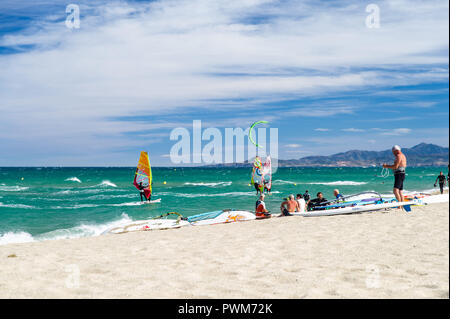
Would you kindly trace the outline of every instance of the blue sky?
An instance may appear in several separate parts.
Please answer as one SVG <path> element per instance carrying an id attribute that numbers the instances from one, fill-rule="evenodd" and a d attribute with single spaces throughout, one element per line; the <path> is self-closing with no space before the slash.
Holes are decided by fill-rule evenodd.
<path id="1" fill-rule="evenodd" d="M 397 144 L 408 148 L 424 141 L 448 147 L 449 123 L 449 32 L 448 1 L 377 1 L 380 11 L 380 28 L 366 28 L 366 2 L 358 1 L 243 0 L 72 1 L 80 6 L 81 28 L 70 30 L 65 25 L 67 1 L 20 1 L 2 0 L 0 4 L 0 166 L 112 166 L 135 165 L 139 150 L 149 150 L 153 165 L 171 165 L 168 155 L 174 142 L 169 140 L 170 131 L 177 127 L 192 127 L 192 120 L 202 120 L 204 127 L 247 127 L 256 120 L 269 120 L 271 126 L 279 129 L 279 155 L 283 160 L 311 155 L 327 155 L 351 149 L 382 150 Z"/>

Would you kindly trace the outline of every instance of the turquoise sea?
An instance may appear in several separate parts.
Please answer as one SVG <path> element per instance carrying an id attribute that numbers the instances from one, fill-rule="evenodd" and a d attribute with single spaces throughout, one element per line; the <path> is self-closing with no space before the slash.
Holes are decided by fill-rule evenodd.
<path id="1" fill-rule="evenodd" d="M 255 190 L 248 185 L 250 181 L 250 169 L 238 168 L 153 168 L 153 199 L 161 198 L 161 203 L 141 205 L 138 192 L 132 184 L 135 168 L 0 168 L 0 244 L 41 240 L 78 237 L 99 235 L 111 227 L 134 220 L 147 219 L 165 213 L 175 211 L 187 216 L 205 212 L 231 208 L 236 209 L 253 210 L 256 199 Z M 386 195 L 392 191 L 393 177 L 380 178 L 381 168 L 279 168 L 273 178 L 273 194 L 267 197 L 266 203 L 269 210 L 278 212 L 281 199 L 290 194 L 303 193 L 307 189 L 312 194 L 322 191 L 326 198 L 331 198 L 333 189 L 338 187 L 343 194 L 349 194 L 372 190 Z M 447 167 L 436 167 L 432 168 L 408 168 L 405 186 L 407 191 L 424 191 L 433 189 L 434 182 L 441 169 L 447 175 Z"/>

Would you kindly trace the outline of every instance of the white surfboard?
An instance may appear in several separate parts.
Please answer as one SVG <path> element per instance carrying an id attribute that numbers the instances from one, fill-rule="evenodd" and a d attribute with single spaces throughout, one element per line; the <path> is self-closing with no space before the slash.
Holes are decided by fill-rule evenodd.
<path id="1" fill-rule="evenodd" d="M 216 224 L 237 222 L 244 221 L 253 220 L 257 218 L 254 213 L 249 211 L 233 210 L 225 210 L 223 211 L 211 212 L 188 217 L 187 219 L 190 224 L 194 226 L 208 225 L 212 225 Z"/>
<path id="2" fill-rule="evenodd" d="M 161 202 L 161 198 L 153 200 L 143 202 L 144 204 L 148 204 L 159 203 Z"/>
<path id="3" fill-rule="evenodd" d="M 404 206 L 408 206 L 412 205 L 423 204 L 422 200 L 414 200 L 407 202 L 397 202 L 378 204 L 373 204 L 356 206 L 325 210 L 312 211 L 301 213 L 291 213 L 292 215 L 297 216 L 309 217 L 324 216 L 329 216 L 345 214 L 350 214 L 368 212 L 397 207 Z"/>

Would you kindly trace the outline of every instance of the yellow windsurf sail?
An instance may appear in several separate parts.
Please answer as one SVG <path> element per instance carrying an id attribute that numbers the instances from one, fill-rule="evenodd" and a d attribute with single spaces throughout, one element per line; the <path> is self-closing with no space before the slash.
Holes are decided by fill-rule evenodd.
<path id="1" fill-rule="evenodd" d="M 143 151 L 141 152 L 139 160 L 135 174 L 134 181 L 133 183 L 137 189 L 141 189 L 141 186 L 144 187 L 144 192 L 147 199 L 151 196 L 152 190 L 152 175 L 150 163 L 148 153 Z"/>

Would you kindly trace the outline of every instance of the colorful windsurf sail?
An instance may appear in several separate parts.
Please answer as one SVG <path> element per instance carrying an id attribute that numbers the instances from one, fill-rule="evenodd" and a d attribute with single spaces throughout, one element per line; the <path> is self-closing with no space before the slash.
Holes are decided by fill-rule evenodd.
<path id="1" fill-rule="evenodd" d="M 133 183 L 139 191 L 142 183 L 142 187 L 144 187 L 144 192 L 146 199 L 149 199 L 152 193 L 152 174 L 149 159 L 148 152 L 141 152 L 139 160 L 135 174 L 134 181 Z"/>
<path id="2" fill-rule="evenodd" d="M 252 171 L 251 184 L 256 187 L 257 187 L 260 192 L 262 192 L 265 190 L 270 191 L 272 186 L 272 174 L 271 159 L 269 155 L 263 165 L 260 157 L 256 156 L 254 161 Z"/>
<path id="3" fill-rule="evenodd" d="M 267 156 L 266 160 L 263 167 L 263 178 L 264 188 L 268 191 L 270 192 L 272 187 L 272 172 L 271 157 L 269 156 Z"/>
<path id="4" fill-rule="evenodd" d="M 259 191 L 263 192 L 263 166 L 261 160 L 258 155 L 256 156 L 253 163 L 252 173 L 251 178 L 251 185 L 257 187 Z"/>

